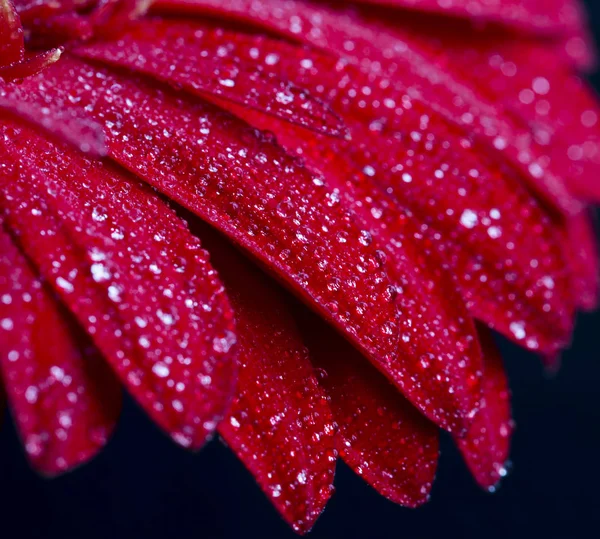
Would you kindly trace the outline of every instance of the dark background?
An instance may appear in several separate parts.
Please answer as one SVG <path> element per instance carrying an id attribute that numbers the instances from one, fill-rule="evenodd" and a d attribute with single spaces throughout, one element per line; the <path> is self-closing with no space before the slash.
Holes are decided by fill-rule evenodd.
<path id="1" fill-rule="evenodd" d="M 536 359 L 509 345 L 503 347 L 513 395 L 513 410 L 517 425 L 511 457 L 515 467 L 494 496 L 478 489 L 449 440 L 443 439 L 440 465 L 430 504 L 417 510 L 403 509 L 383 499 L 340 462 L 336 478 L 337 491 L 309 538 L 314 539 L 392 538 L 417 539 L 453 537 L 464 539 L 520 538 L 575 539 L 592 537 L 600 528 L 600 417 L 600 314 L 580 316 L 573 348 L 564 355 L 563 367 L 557 377 L 547 378 Z M 295 538 L 237 459 L 215 440 L 197 456 L 175 447 L 128 401 L 113 440 L 99 458 L 75 472 L 48 482 L 30 471 L 9 420 L 0 431 L 0 538 L 5 539 L 153 539 Z M 600 34 L 600 2 L 588 0 L 596 36 Z M 591 80 L 600 89 L 600 75 Z"/>

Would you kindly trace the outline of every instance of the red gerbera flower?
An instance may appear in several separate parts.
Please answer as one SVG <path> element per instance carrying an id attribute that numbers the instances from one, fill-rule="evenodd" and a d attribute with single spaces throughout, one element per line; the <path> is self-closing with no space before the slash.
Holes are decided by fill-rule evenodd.
<path id="1" fill-rule="evenodd" d="M 575 69 L 594 62 L 576 0 L 386 0 L 331 4 L 294 0 L 160 0 L 152 3 L 129 0 L 0 0 L 0 346 L 0 367 L 9 404 L 32 466 L 46 474 L 57 474 L 85 462 L 105 444 L 118 417 L 121 384 L 178 444 L 197 450 L 216 430 L 252 473 L 284 518 L 300 533 L 309 530 L 331 496 L 335 462 L 340 457 L 385 497 L 412 508 L 427 500 L 436 469 L 439 427 L 452 433 L 478 483 L 492 489 L 504 474 L 512 428 L 505 376 L 488 327 L 538 354 L 553 368 L 570 339 L 576 310 L 596 308 L 598 300 L 598 259 L 587 204 L 600 201 L 600 109 Z"/>

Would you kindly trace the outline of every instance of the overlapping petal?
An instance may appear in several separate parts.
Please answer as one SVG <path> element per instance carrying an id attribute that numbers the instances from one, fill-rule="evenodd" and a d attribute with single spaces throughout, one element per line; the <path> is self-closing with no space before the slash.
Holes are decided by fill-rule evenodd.
<path id="1" fill-rule="evenodd" d="M 2 193 L 7 222 L 22 238 L 24 248 L 111 364 L 125 385 L 154 419 L 181 445 L 199 447 L 214 429 L 228 407 L 234 386 L 236 365 L 232 347 L 235 343 L 233 317 L 220 283 L 198 243 L 173 214 L 148 191 L 115 169 L 87 160 L 70 148 L 53 146 L 30 129 L 7 120 L 3 124 L 3 153 L 8 163 L 4 163 Z"/>
<path id="2" fill-rule="evenodd" d="M 366 363 L 359 353 L 341 338 L 304 310 L 298 309 L 297 314 L 301 322 L 302 332 L 311 351 L 314 365 L 318 368 L 320 382 L 327 391 L 334 416 L 339 426 L 338 445 L 340 455 L 351 468 L 381 494 L 396 503 L 410 507 L 416 507 L 428 500 L 437 465 L 438 451 L 438 430 L 428 421 L 380 374 Z M 430 365 L 423 358 L 422 369 L 426 371 Z"/>
<path id="3" fill-rule="evenodd" d="M 2 215 L 0 273 L 0 370 L 15 420 L 34 466 L 51 475 L 89 459 L 105 441 L 118 414 L 118 388 L 100 355 L 158 425 L 183 446 L 197 448 L 217 429 L 288 523 L 301 533 L 309 531 L 330 497 L 337 453 L 377 491 L 397 503 L 413 507 L 428 500 L 438 455 L 438 425 L 451 432 L 478 484 L 492 490 L 505 473 L 512 427 L 508 387 L 497 349 L 485 324 L 540 355 L 552 369 L 571 338 L 575 310 L 596 308 L 600 294 L 598 248 L 586 204 L 600 200 L 597 101 L 572 68 L 591 63 L 582 13 L 576 0 L 507 0 L 357 0 L 353 5 L 299 0 L 156 0 L 152 16 L 141 18 L 149 2 L 134 0 L 0 0 L 0 211 Z M 300 298 L 313 313 L 267 279 L 269 274 Z M 192 222 L 191 234 L 180 214 Z"/>
<path id="4" fill-rule="evenodd" d="M 401 285 L 402 291 L 398 296 L 398 303 L 404 313 L 410 313 L 411 327 L 403 323 L 403 336 L 400 346 L 404 353 L 403 370 L 393 378 L 409 396 L 432 417 L 446 425 L 455 420 L 444 416 L 456 415 L 465 421 L 475 407 L 478 400 L 475 383 L 464 386 L 463 379 L 476 379 L 476 373 L 479 369 L 477 353 L 469 352 L 469 339 L 473 340 L 473 331 L 465 321 L 469 318 L 466 312 L 455 312 L 461 300 L 448 298 L 445 302 L 438 299 L 444 296 L 435 292 L 433 272 L 424 271 L 427 262 L 412 251 L 410 232 L 405 231 L 408 225 L 390 223 L 384 241 L 389 251 L 392 242 L 403 242 L 402 254 L 397 251 L 393 266 L 396 274 L 392 276 L 396 284 Z M 221 46 L 231 49 L 237 61 L 249 69 L 264 62 L 265 67 L 281 63 L 281 57 L 290 52 L 276 42 L 262 39 L 253 39 L 242 34 L 234 35 L 213 30 L 212 34 Z M 339 203 L 337 192 L 349 192 L 345 198 L 350 198 L 355 212 L 364 217 L 365 226 L 370 230 L 377 230 L 378 223 L 369 207 L 374 208 L 374 200 L 362 207 L 358 204 L 359 196 L 366 199 L 376 197 L 376 186 L 365 181 L 360 193 L 354 194 L 346 183 L 349 177 L 327 174 L 328 184 L 337 190 L 328 205 L 332 207 Z M 431 384 L 431 377 L 423 378 L 421 370 L 414 367 L 425 353 L 437 359 L 444 372 L 439 381 L 453 388 L 445 402 L 437 402 L 437 397 L 440 393 L 438 383 Z M 317 167 L 325 165 L 321 150 L 329 145 L 327 140 L 308 137 L 300 131 L 297 136 L 300 141 L 316 142 L 311 148 L 319 157 L 310 163 Z M 196 25 L 172 23 L 183 41 L 192 40 L 199 30 Z M 435 326 L 453 328 L 451 336 L 441 340 L 439 333 L 432 331 Z M 258 126 L 279 133 L 274 123 L 269 124 L 267 117 L 267 124 Z M 347 154 L 351 153 L 351 145 L 333 147 Z M 362 243 L 371 243 L 370 231 L 362 235 Z M 344 289 L 344 283 L 337 280 L 330 288 Z M 419 297 L 420 290 L 428 290 L 428 297 Z M 318 87 L 314 80 L 308 80 L 310 87 Z M 410 376 L 417 384 L 404 381 Z M 356 267 L 359 274 L 367 268 Z M 289 79 L 291 74 L 285 71 L 283 75 Z M 457 363 L 465 363 L 461 368 L 456 368 Z M 121 56 L 120 64 L 127 63 Z M 424 308 L 427 303 L 431 304 L 429 309 Z M 203 62 L 200 57 L 195 64 Z M 239 114 L 239 107 L 234 111 Z M 431 334 L 431 339 L 424 337 Z"/>
<path id="5" fill-rule="evenodd" d="M 85 462 L 102 448 L 113 429 L 120 409 L 121 398 L 120 387 L 95 348 L 67 316 L 64 307 L 60 306 L 48 286 L 37 277 L 5 228 L 0 228 L 0 241 L 0 368 L 7 390 L 12 412 L 28 456 L 34 467 L 45 474 L 54 475 Z"/>
<path id="6" fill-rule="evenodd" d="M 501 479 L 506 475 L 511 435 L 514 427 L 511 417 L 510 402 L 510 395 L 501 357 L 490 333 L 486 328 L 479 327 L 479 336 L 484 356 L 483 394 L 481 406 L 467 434 L 462 438 L 456 438 L 456 442 L 462 453 L 470 470 L 477 481 L 482 487 L 493 490 Z"/>
<path id="7" fill-rule="evenodd" d="M 358 98 L 361 87 L 341 66 L 334 85 L 330 82 L 336 66 L 323 57 L 279 43 L 249 38 L 256 48 L 278 55 L 277 67 L 288 77 L 295 77 L 303 84 L 323 88 L 350 129 L 351 141 L 305 137 L 290 127 L 241 109 L 228 107 L 255 125 L 276 133 L 280 142 L 292 153 L 298 154 L 317 170 L 323 172 L 332 186 L 351 199 L 355 211 L 363 214 L 376 234 L 383 234 L 388 249 L 397 253 L 394 243 L 399 226 L 391 221 L 407 218 L 406 208 L 411 211 L 410 219 L 424 225 L 404 234 L 413 237 L 403 242 L 401 251 L 408 249 L 406 243 L 416 243 L 434 258 L 440 250 L 453 259 L 449 269 L 454 274 L 473 313 L 512 338 L 524 342 L 533 349 L 552 350 L 564 345 L 569 336 L 572 311 L 568 278 L 564 273 L 565 255 L 556 236 L 560 230 L 512 174 L 477 154 L 477 146 L 431 113 L 405 98 L 401 116 L 396 120 L 395 105 L 385 106 L 392 98 L 379 93 L 377 88 Z M 531 276 L 528 286 L 521 280 L 513 283 L 510 274 Z M 416 127 L 409 135 L 399 129 L 405 123 Z M 523 326 L 528 336 L 525 340 L 518 328 Z M 556 317 L 551 330 L 548 324 L 549 317 Z M 543 312 L 544 322 L 541 326 L 536 322 Z M 523 237 L 523 229 L 529 230 L 529 237 Z"/>
<path id="8" fill-rule="evenodd" d="M 443 288 L 431 269 L 427 270 L 428 262 L 414 252 L 411 244 L 414 240 L 406 215 L 397 222 L 393 222 L 392 213 L 387 212 L 387 229 L 382 237 L 387 250 L 393 249 L 392 241 L 403 247 L 395 250 L 394 279 L 402 290 L 397 296 L 397 301 L 405 316 L 410 314 L 403 323 L 403 335 L 400 346 L 404 353 L 404 369 L 416 383 L 406 382 L 407 374 L 395 381 L 433 417 L 441 417 L 442 411 L 453 410 L 466 420 L 475 408 L 479 398 L 477 392 L 478 352 L 473 350 L 471 344 L 474 339 L 473 331 L 468 321 L 469 317 L 459 298 L 435 292 Z M 373 184 L 365 183 L 360 192 L 354 193 L 345 182 L 351 177 L 341 173 L 337 175 L 326 174 L 329 185 L 336 189 L 328 204 L 334 206 L 340 204 L 340 192 L 345 194 L 344 199 L 352 199 L 353 209 L 364 218 L 366 226 L 378 235 L 379 221 L 373 215 L 378 206 L 372 199 L 376 197 L 376 189 Z M 240 34 L 238 41 L 244 45 L 240 50 L 254 50 L 255 62 L 259 62 L 267 52 L 278 58 L 270 60 L 274 65 L 285 51 L 272 42 L 261 40 L 249 40 Z M 441 369 L 437 378 L 429 373 L 425 377 L 420 366 L 423 355 L 436 359 L 431 369 Z M 266 117 L 266 125 L 256 125 L 279 133 L 279 129 Z M 327 156 L 319 152 L 320 161 L 310 161 L 317 166 L 327 165 Z M 186 25 L 180 29 L 183 36 L 194 32 L 194 26 Z M 339 291 L 344 288 L 344 283 L 338 279 L 330 286 Z M 362 243 L 372 243 L 371 232 L 362 235 Z M 313 149 L 328 147 L 327 143 L 319 139 Z M 449 332 L 443 336 L 434 328 L 450 328 Z M 453 391 L 439 391 L 440 384 L 447 384 Z M 436 394 L 450 395 L 438 404 Z M 231 43 L 230 34 L 223 34 L 223 43 Z M 366 268 L 356 267 L 359 272 L 364 272 Z M 298 140 L 305 140 L 302 134 L 298 134 Z M 240 115 L 240 109 L 236 108 L 235 113 Z M 361 207 L 360 201 L 365 201 L 365 206 Z"/>
<path id="9" fill-rule="evenodd" d="M 311 528 L 332 494 L 336 457 L 334 441 L 335 426 L 325 393 L 318 385 L 305 347 L 280 289 L 239 253 L 226 244 L 226 240 L 204 227 L 195 226 L 193 230 L 199 234 L 224 282 L 235 313 L 239 350 L 240 369 L 237 391 L 228 415 L 219 426 L 219 433 L 252 473 L 265 493 L 282 515 L 296 531 L 304 533 Z"/>
<path id="10" fill-rule="evenodd" d="M 385 265 L 375 245 L 364 241 L 364 233 L 355 223 L 350 213 L 338 204 L 329 204 L 331 195 L 320 179 L 288 156 L 267 137 L 261 136 L 244 124 L 208 105 L 190 103 L 167 93 L 72 60 L 66 60 L 60 63 L 61 70 L 46 71 L 44 78 L 47 89 L 62 106 L 68 106 L 67 96 L 76 96 L 80 105 L 105 123 L 109 153 L 127 167 L 224 232 L 251 252 L 343 332 L 381 369 L 397 379 L 404 368 L 397 358 L 396 347 L 399 339 L 398 316 L 395 302 L 396 290 L 385 273 Z M 17 90 L 25 101 L 37 99 L 25 84 Z M 105 82 L 96 85 L 93 92 L 85 82 L 90 79 Z"/>
<path id="11" fill-rule="evenodd" d="M 20 19 L 11 0 L 0 0 L 0 70 L 6 66 L 21 61 L 24 56 L 24 43 L 23 30 Z"/>
<path id="12" fill-rule="evenodd" d="M 531 32 L 552 33 L 565 33 L 579 28 L 581 24 L 581 10 L 576 0 L 453 0 L 446 1 L 434 0 L 356 0 L 360 3 L 419 10 L 431 13 L 462 17 L 480 22 L 489 22 L 503 24 Z"/>
<path id="13" fill-rule="evenodd" d="M 308 164 L 317 167 L 324 165 L 325 177 L 334 191 L 330 204 L 349 203 L 355 212 L 356 218 L 363 221 L 366 232 L 361 240 L 365 243 L 379 242 L 383 248 L 377 256 L 388 264 L 390 276 L 395 284 L 395 300 L 401 314 L 400 324 L 401 334 L 399 348 L 402 371 L 392 380 L 426 415 L 445 428 L 462 429 L 468 424 L 479 400 L 480 356 L 472 323 L 464 302 L 456 292 L 451 291 L 453 286 L 448 275 L 420 251 L 417 235 L 418 230 L 412 223 L 413 216 L 398 207 L 386 203 L 386 199 L 378 196 L 377 190 L 367 179 L 353 185 L 351 179 L 356 174 L 335 157 L 336 151 L 323 152 L 328 146 L 326 142 L 318 141 L 313 150 L 319 149 L 320 160 L 314 162 L 306 152 Z M 284 144 L 296 140 L 297 132 L 265 116 L 245 113 L 236 108 L 236 113 L 245 117 L 256 126 L 277 133 Z M 432 366 L 427 373 L 421 368 L 425 357 Z M 342 283 L 336 285 L 341 289 Z"/>
<path id="14" fill-rule="evenodd" d="M 440 28 L 432 35 L 412 33 L 412 39 L 427 43 L 438 62 L 451 72 L 455 73 L 504 111 L 505 115 L 512 117 L 530 132 L 530 136 L 540 150 L 544 168 L 553 170 L 566 181 L 568 188 L 579 198 L 596 202 L 600 201 L 600 182 L 597 177 L 600 166 L 600 128 L 598 119 L 600 112 L 596 99 L 587 85 L 568 65 L 556 60 L 556 52 L 541 44 L 525 40 L 507 40 L 496 34 L 458 32 L 445 30 L 440 23 Z"/>
<path id="15" fill-rule="evenodd" d="M 180 10 L 209 15 L 217 14 L 228 20 L 239 20 L 296 41 L 300 41 L 333 53 L 356 65 L 369 77 L 379 81 L 378 85 L 383 89 L 407 95 L 412 101 L 423 101 L 430 108 L 467 132 L 471 132 L 486 142 L 488 152 L 498 153 L 522 173 L 524 179 L 538 192 L 564 212 L 575 213 L 580 210 L 580 205 L 567 189 L 564 178 L 545 163 L 542 152 L 526 131 L 518 126 L 508 117 L 500 115 L 496 106 L 437 64 L 421 41 L 399 26 L 400 20 L 394 24 L 389 24 L 390 16 L 383 21 L 376 18 L 363 16 L 350 9 L 326 6 L 299 0 L 291 0 L 283 4 L 265 1 L 229 0 L 220 3 L 213 0 L 161 0 L 154 5 L 156 10 Z"/>

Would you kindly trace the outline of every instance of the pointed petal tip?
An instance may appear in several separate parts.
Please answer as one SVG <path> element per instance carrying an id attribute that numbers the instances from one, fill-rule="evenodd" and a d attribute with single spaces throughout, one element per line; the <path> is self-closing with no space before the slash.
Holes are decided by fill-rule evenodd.
<path id="1" fill-rule="evenodd" d="M 11 410 L 29 462 L 38 473 L 50 477 L 59 475 L 83 464 L 93 458 L 106 443 L 114 428 L 120 411 L 121 393 L 118 384 L 98 354 L 69 317 L 48 288 L 34 271 L 4 222 L 0 218 L 0 292 L 4 300 L 0 305 L 0 317 L 3 322 L 0 333 L 0 370 L 5 381 Z"/>
<path id="2" fill-rule="evenodd" d="M 304 497 L 296 500 L 290 505 L 276 505 L 274 501 L 269 494 L 265 491 L 271 502 L 281 517 L 295 533 L 301 536 L 307 535 L 314 527 L 317 521 L 323 513 L 328 502 L 335 491 L 333 483 L 328 485 L 319 487 L 318 494 L 318 502 L 315 503 L 311 487 L 314 482 L 312 477 L 304 484 L 309 487 L 307 491 L 311 493 Z"/>
<path id="3" fill-rule="evenodd" d="M 50 453 L 41 458 L 36 460 L 29 458 L 29 465 L 37 474 L 46 479 L 54 479 L 75 471 L 81 467 L 86 465 L 96 458 L 104 448 L 103 446 L 97 446 L 79 454 L 76 458 L 66 459 L 64 454 L 54 454 Z"/>
<path id="4" fill-rule="evenodd" d="M 199 452 L 212 438 L 215 431 L 213 430 L 200 434 L 196 430 L 192 436 L 182 433 L 184 432 L 177 431 L 169 433 L 170 438 L 175 444 L 184 449 L 194 452 Z"/>
<path id="5" fill-rule="evenodd" d="M 544 354 L 540 356 L 544 369 L 544 373 L 547 379 L 551 379 L 557 376 L 561 368 L 562 364 L 562 358 L 561 351 L 557 351 L 551 354 Z"/>
<path id="6" fill-rule="evenodd" d="M 484 367 L 481 405 L 467 434 L 463 438 L 454 437 L 455 441 L 464 458 L 471 473 L 479 485 L 488 489 L 495 486 L 499 480 L 507 474 L 507 469 L 505 465 L 509 457 L 511 435 L 514 429 L 514 422 L 511 417 L 510 402 L 510 393 L 503 366 L 502 359 L 490 331 L 480 324 L 478 328 L 479 338 L 484 355 Z"/>
<path id="7" fill-rule="evenodd" d="M 512 463 L 510 460 L 495 463 L 494 468 L 487 474 L 479 474 L 476 479 L 479 486 L 490 494 L 495 494 L 499 490 L 512 467 Z"/>
<path id="8" fill-rule="evenodd" d="M 418 490 L 408 493 L 403 488 L 384 488 L 380 486 L 376 487 L 377 492 L 382 496 L 393 503 L 409 509 L 417 509 L 430 501 L 433 484 L 433 476 L 431 482 L 423 482 Z"/>
<path id="9" fill-rule="evenodd" d="M 311 532 L 320 516 L 322 515 L 329 500 L 335 491 L 333 484 L 325 489 L 320 489 L 320 502 L 316 505 L 312 504 L 310 499 L 305 500 L 310 509 L 292 513 L 288 516 L 282 514 L 282 516 L 295 533 L 301 536 L 304 536 Z"/>

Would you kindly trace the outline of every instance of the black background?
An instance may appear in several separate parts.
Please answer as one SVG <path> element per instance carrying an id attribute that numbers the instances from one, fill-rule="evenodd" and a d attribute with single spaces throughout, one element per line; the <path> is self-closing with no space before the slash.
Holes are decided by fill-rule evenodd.
<path id="1" fill-rule="evenodd" d="M 337 491 L 309 537 L 313 539 L 393 538 L 418 539 L 453 537 L 466 539 L 517 538 L 576 539 L 596 536 L 600 527 L 600 468 L 596 462 L 600 454 L 600 314 L 580 316 L 573 347 L 564 356 L 563 367 L 557 377 L 547 378 L 536 359 L 511 346 L 503 346 L 513 394 L 513 410 L 517 425 L 511 457 L 515 467 L 494 496 L 479 490 L 467 472 L 457 452 L 445 438 L 442 443 L 442 456 L 431 502 L 418 510 L 403 509 L 383 499 L 340 463 L 336 478 Z M 116 434 L 104 452 L 89 465 L 51 482 L 38 477 L 29 469 L 9 420 L 0 432 L 0 538 L 5 539 L 137 539 L 166 538 L 181 539 L 270 538 L 283 539 L 296 537 L 282 521 L 237 459 L 216 441 L 195 456 L 171 444 L 131 403 L 127 403 Z M 600 34 L 600 2 L 588 0 L 596 36 Z M 591 78 L 600 89 L 600 75 Z"/>

